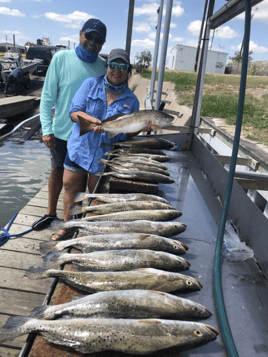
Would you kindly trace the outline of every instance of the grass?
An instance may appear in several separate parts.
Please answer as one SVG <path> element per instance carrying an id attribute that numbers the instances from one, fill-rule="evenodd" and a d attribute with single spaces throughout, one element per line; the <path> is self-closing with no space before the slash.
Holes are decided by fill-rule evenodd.
<path id="1" fill-rule="evenodd" d="M 134 85 L 133 86 L 131 89 L 132 92 L 136 91 L 134 90 L 139 86 L 136 84 Z"/>
<path id="2" fill-rule="evenodd" d="M 235 125 L 237 116 L 240 81 L 240 75 L 206 74 L 205 79 L 201 110 L 201 115 L 218 118 L 222 118 L 226 120 L 227 124 L 231 125 Z M 263 144 L 268 145 L 268 76 L 258 76 L 248 75 L 246 93 L 244 106 L 242 131 L 248 139 L 256 141 Z M 178 98 L 179 104 L 192 107 L 194 102 L 196 84 L 197 80 L 197 74 L 193 72 L 177 71 L 166 70 L 164 76 L 164 81 L 172 81 L 175 85 L 175 89 L 178 93 Z M 151 73 L 142 74 L 142 77 L 150 79 Z"/>

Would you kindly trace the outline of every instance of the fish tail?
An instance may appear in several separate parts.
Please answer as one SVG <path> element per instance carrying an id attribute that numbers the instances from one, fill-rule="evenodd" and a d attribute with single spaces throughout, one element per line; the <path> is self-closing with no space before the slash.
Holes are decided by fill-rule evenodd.
<path id="1" fill-rule="evenodd" d="M 40 251 L 41 257 L 43 257 L 47 255 L 49 253 L 53 251 L 55 251 L 60 250 L 56 247 L 58 243 L 56 240 L 55 242 L 51 241 L 52 242 L 41 242 L 40 245 Z"/>
<path id="2" fill-rule="evenodd" d="M 69 211 L 70 215 L 76 215 L 84 212 L 84 210 L 82 206 L 80 205 L 78 206 L 71 206 Z"/>
<path id="3" fill-rule="evenodd" d="M 58 230 L 64 228 L 64 224 L 66 223 L 60 220 L 53 220 L 49 228 L 52 230 Z"/>
<path id="4" fill-rule="evenodd" d="M 48 308 L 48 306 L 41 306 L 34 308 L 32 311 L 32 312 L 29 317 L 37 319 L 45 319 L 45 313 Z M 47 317 L 46 318 L 47 320 Z"/>
<path id="5" fill-rule="evenodd" d="M 3 327 L 2 331 L 0 334 L 0 339 L 1 343 L 7 341 L 13 340 L 15 338 L 28 333 L 29 331 L 30 333 L 30 329 L 26 326 L 24 325 L 32 318 L 20 316 L 10 316 Z"/>
<path id="6" fill-rule="evenodd" d="M 80 136 L 81 136 L 93 130 L 94 130 L 95 127 L 101 125 L 91 123 L 91 122 L 78 115 L 79 122 L 80 126 Z"/>
<path id="7" fill-rule="evenodd" d="M 79 192 L 75 197 L 74 202 L 79 202 L 84 200 L 88 198 L 89 198 L 89 194 L 84 192 Z"/>
<path id="8" fill-rule="evenodd" d="M 67 253 L 60 252 L 54 251 L 56 252 L 51 252 L 46 255 L 43 260 L 43 267 L 47 267 L 49 266 L 50 268 L 57 267 L 62 263 L 61 260 L 62 256 L 63 256 Z"/>
<path id="9" fill-rule="evenodd" d="M 101 158 L 97 160 L 99 163 L 106 164 L 108 163 L 108 160 L 106 160 Z"/>
<path id="10" fill-rule="evenodd" d="M 24 276 L 29 278 L 32 279 L 42 279 L 46 278 L 50 276 L 47 272 L 48 269 L 46 267 L 42 267 L 34 266 L 32 267 L 31 267 L 26 271 Z"/>

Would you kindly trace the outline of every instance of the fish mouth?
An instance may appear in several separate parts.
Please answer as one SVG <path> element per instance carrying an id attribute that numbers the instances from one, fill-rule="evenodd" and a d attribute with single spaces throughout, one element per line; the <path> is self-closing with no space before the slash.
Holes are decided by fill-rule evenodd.
<path id="1" fill-rule="evenodd" d="M 212 315 L 210 311 L 204 306 L 200 304 L 200 306 L 204 309 L 206 313 L 210 316 Z"/>
<path id="2" fill-rule="evenodd" d="M 219 335 L 219 333 L 216 329 L 211 326 L 205 324 L 205 327 L 212 332 L 215 336 L 215 337 Z"/>

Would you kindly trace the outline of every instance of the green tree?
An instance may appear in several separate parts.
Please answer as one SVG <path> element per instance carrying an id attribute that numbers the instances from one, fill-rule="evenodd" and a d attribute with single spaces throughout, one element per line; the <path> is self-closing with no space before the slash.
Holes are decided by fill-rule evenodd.
<path id="1" fill-rule="evenodd" d="M 240 55 L 240 51 L 235 51 L 235 53 L 233 57 L 230 56 L 229 58 L 231 59 L 233 63 L 235 63 L 242 62 L 242 58 L 243 54 L 241 53 Z M 253 54 L 253 51 L 249 51 L 248 61 L 250 62 L 254 59 L 253 58 L 251 55 Z"/>
<path id="2" fill-rule="evenodd" d="M 146 68 L 148 68 L 150 65 L 152 60 L 152 56 L 150 51 L 145 50 L 140 53 L 141 54 L 137 53 L 135 57 L 137 60 L 137 64 L 138 66 L 141 65 Z"/>

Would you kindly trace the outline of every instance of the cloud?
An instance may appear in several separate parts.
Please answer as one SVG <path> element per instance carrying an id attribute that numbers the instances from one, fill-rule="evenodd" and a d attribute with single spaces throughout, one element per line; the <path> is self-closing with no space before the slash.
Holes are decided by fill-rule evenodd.
<path id="1" fill-rule="evenodd" d="M 253 51 L 253 53 L 266 53 L 268 52 L 268 48 L 264 47 L 265 46 L 260 46 L 256 44 L 252 41 L 250 41 L 249 46 L 249 51 Z M 242 43 L 241 43 L 237 46 L 232 46 L 231 49 L 235 51 L 240 51 Z"/>
<path id="2" fill-rule="evenodd" d="M 1 2 L 4 3 L 11 2 L 11 0 L 0 0 L 0 4 Z"/>
<path id="3" fill-rule="evenodd" d="M 12 16 L 25 17 L 25 14 L 22 13 L 18 10 L 13 9 L 11 10 L 8 8 L 4 7 L 0 7 L 0 16 L 1 14 L 4 15 L 8 15 Z"/>
<path id="4" fill-rule="evenodd" d="M 30 17 L 35 18 L 39 18 L 39 15 L 33 15 Z"/>
<path id="5" fill-rule="evenodd" d="M 81 28 L 83 23 L 87 21 L 90 18 L 96 18 L 95 16 L 87 14 L 87 13 L 76 11 L 74 11 L 74 12 L 70 14 L 64 15 L 53 13 L 45 13 L 45 17 L 51 20 L 56 21 L 62 23 L 65 27 L 72 28 Z"/>
<path id="6" fill-rule="evenodd" d="M 221 26 L 217 29 L 216 29 L 214 37 L 220 38 L 223 39 L 230 39 L 239 36 L 239 33 L 235 31 L 228 26 Z M 187 31 L 194 36 L 199 36 L 201 25 L 201 21 L 199 20 L 195 20 L 190 23 L 187 28 Z"/>
<path id="7" fill-rule="evenodd" d="M 141 33 L 150 33 L 152 32 L 151 28 L 147 22 L 134 22 L 133 25 L 133 31 Z"/>
<path id="8" fill-rule="evenodd" d="M 223 39 L 230 39 L 235 37 L 240 36 L 240 34 L 234 30 L 232 29 L 228 26 L 221 26 L 217 29 L 216 29 L 214 37 L 220 38 Z"/>
<path id="9" fill-rule="evenodd" d="M 253 21 L 257 21 L 264 22 L 268 23 L 268 0 L 263 0 L 262 2 L 256 5 L 252 8 Z M 243 13 L 236 17 L 239 19 L 244 20 L 245 18 L 245 13 Z"/>
<path id="10" fill-rule="evenodd" d="M 146 40 L 133 40 L 131 45 L 134 47 L 139 47 L 148 48 L 146 49 L 150 48 L 154 48 L 155 46 L 155 42 L 152 41 L 148 39 L 144 39 Z"/>

